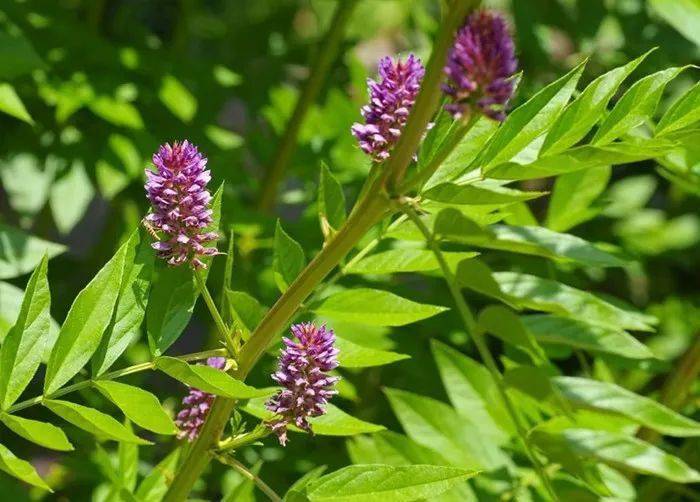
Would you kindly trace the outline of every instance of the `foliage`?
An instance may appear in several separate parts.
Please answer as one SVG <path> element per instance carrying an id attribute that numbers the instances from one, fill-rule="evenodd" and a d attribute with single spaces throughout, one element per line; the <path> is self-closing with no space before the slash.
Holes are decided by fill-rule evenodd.
<path id="1" fill-rule="evenodd" d="M 0 455 L 0 492 L 21 500 L 54 498 L 155 501 L 187 497 L 178 484 L 216 457 L 190 495 L 198 499 L 255 500 L 282 498 L 289 501 L 553 499 L 683 500 L 698 497 L 700 416 L 700 305 L 699 300 L 700 84 L 696 83 L 700 5 L 693 0 L 483 2 L 506 13 L 512 25 L 522 72 L 516 76 L 517 92 L 503 124 L 477 114 L 468 123 L 453 120 L 431 96 L 416 99 L 431 127 L 414 131 L 419 144 L 398 143 L 389 162 L 372 164 L 350 135 L 380 56 L 415 52 L 427 63 L 426 82 L 431 83 L 429 57 L 451 44 L 451 22 L 479 2 L 418 0 L 348 0 L 344 9 L 328 0 L 184 1 L 175 3 L 7 1 L 0 9 Z M 220 255 L 206 260 L 209 268 L 169 267 L 151 250 L 143 174 L 159 144 L 184 137 L 199 145 L 212 171 L 213 217 Z M 291 425 L 289 446 L 279 446 L 265 427 L 281 335 L 295 319 L 325 323 L 337 336 L 339 391 L 324 415 L 310 419 L 313 435 Z M 210 425 L 193 445 L 176 439 L 175 408 L 189 385 L 217 397 Z M 212 356 L 227 357 L 224 370 L 198 363 Z M 271 192 L 278 200 L 270 211 L 261 200 Z M 264 174 L 270 165 L 282 165 L 282 176 Z"/>

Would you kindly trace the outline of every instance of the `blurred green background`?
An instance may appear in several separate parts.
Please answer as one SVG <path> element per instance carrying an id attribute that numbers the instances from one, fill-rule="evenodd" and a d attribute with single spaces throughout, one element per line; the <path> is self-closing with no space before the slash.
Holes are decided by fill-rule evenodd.
<path id="1" fill-rule="evenodd" d="M 53 318 L 62 320 L 76 294 L 103 265 L 147 211 L 142 174 L 159 143 L 188 138 L 208 156 L 214 187 L 225 181 L 223 227 L 235 233 L 234 288 L 250 293 L 267 306 L 278 296 L 270 268 L 272 238 L 277 215 L 310 257 L 323 243 L 316 207 L 319 166 L 324 159 L 344 186 L 346 198 L 353 202 L 370 166 L 349 132 L 366 98 L 365 78 L 373 76 L 379 57 L 410 52 L 427 57 L 440 6 L 436 0 L 362 0 L 354 12 L 344 40 L 320 96 L 305 121 L 273 215 L 255 211 L 261 180 L 336 5 L 332 0 L 21 0 L 0 2 L 0 113 L 0 223 L 66 247 L 49 265 Z M 611 364 L 604 367 L 633 390 L 650 389 L 700 329 L 699 210 L 700 145 L 681 161 L 689 174 L 673 184 L 653 161 L 619 168 L 592 198 L 596 219 L 581 223 L 575 233 L 588 240 L 613 243 L 638 260 L 635 267 L 612 271 L 558 272 L 570 284 L 624 298 L 661 319 L 660 330 L 645 341 L 666 364 L 643 368 Z M 512 23 L 523 75 L 515 106 L 587 57 L 583 83 L 658 46 L 630 79 L 669 67 L 700 62 L 700 7 L 697 2 L 626 0 L 519 0 L 486 2 L 505 11 Z M 367 347 L 396 350 L 412 357 L 389 366 L 346 372 L 341 394 L 344 409 L 359 417 L 401 431 L 382 393 L 382 386 L 401 388 L 440 399 L 446 398 L 428 348 L 431 337 L 464 348 L 465 336 L 455 315 L 442 315 L 423 323 L 393 331 L 348 325 L 333 326 L 346 339 Z M 89 435 L 76 431 L 78 453 L 55 455 L 16 438 L 2 438 L 9 448 L 35 461 L 57 492 L 43 497 L 54 500 L 104 500 L 107 467 Z M 286 450 L 268 440 L 263 448 L 246 450 L 243 457 L 250 465 L 262 460 L 262 477 L 281 492 L 309 468 L 326 463 L 333 468 L 349 464 L 344 439 L 294 437 Z M 426 303 L 452 304 L 440 279 L 397 275 L 384 288 Z M 207 314 L 199 309 L 171 353 L 184 353 L 214 346 Z M 0 281 L 0 340 L 12 323 L 27 276 L 23 274 Z M 241 480 L 220 466 L 198 488 L 199 497 L 212 500 L 221 489 L 228 494 Z M 534 258 L 490 253 L 490 266 L 548 273 L 544 263 Z M 173 409 L 187 389 L 177 388 L 160 376 L 146 374 L 147 384 Z M 0 474 L 0 493 L 13 501 L 41 495 Z M 146 472 L 173 447 L 168 442 L 140 450 L 139 470 Z M 660 112 L 695 81 L 689 73 L 669 85 Z M 252 376 L 253 384 L 266 385 L 275 360 L 267 357 Z M 149 357 L 143 340 L 126 351 L 123 366 Z M 565 373 L 577 372 L 582 362 L 568 352 L 558 355 Z M 216 261 L 209 283 L 218 291 L 223 259 Z M 531 204 L 536 217 L 545 218 L 546 200 Z M 526 189 L 549 189 L 548 181 L 526 182 Z M 108 409 L 94 394 L 84 395 L 91 404 Z M 484 299 L 474 295 L 474 305 L 484 305 Z M 28 416 L 42 416 L 43 410 L 33 409 Z M 28 395 L 39 394 L 39 384 Z"/>

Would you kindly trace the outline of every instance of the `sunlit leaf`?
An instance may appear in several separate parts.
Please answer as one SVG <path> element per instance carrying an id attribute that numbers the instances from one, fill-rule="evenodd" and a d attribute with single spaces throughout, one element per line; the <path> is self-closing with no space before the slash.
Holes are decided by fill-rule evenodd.
<path id="1" fill-rule="evenodd" d="M 447 307 L 417 303 L 386 291 L 364 288 L 357 289 L 341 291 L 320 302 L 322 303 L 313 309 L 318 314 L 342 321 L 379 326 L 401 326 L 422 320 L 433 316 L 445 311 Z"/>

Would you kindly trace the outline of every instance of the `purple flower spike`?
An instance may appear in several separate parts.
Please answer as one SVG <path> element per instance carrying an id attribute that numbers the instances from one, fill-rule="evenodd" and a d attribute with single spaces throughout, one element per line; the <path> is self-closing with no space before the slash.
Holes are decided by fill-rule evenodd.
<path id="1" fill-rule="evenodd" d="M 407 120 L 409 113 L 415 102 L 425 70 L 419 59 L 410 54 L 404 63 L 399 59 L 393 61 L 389 56 L 380 60 L 379 67 L 380 83 L 368 78 L 368 86 L 370 97 L 370 103 L 362 108 L 361 112 L 366 124 L 356 123 L 350 128 L 354 136 L 358 139 L 360 148 L 377 162 L 381 162 L 389 158 L 391 150 L 398 140 Z"/>
<path id="2" fill-rule="evenodd" d="M 338 350 L 334 347 L 335 337 L 332 330 L 327 330 L 325 325 L 318 328 L 312 323 L 304 323 L 291 326 L 291 331 L 295 339 L 283 338 L 284 347 L 280 355 L 278 369 L 271 377 L 284 388 L 266 403 L 266 408 L 277 415 L 266 423 L 278 437 L 280 443 L 284 446 L 287 441 L 287 425 L 292 424 L 299 428 L 312 433 L 308 418 L 326 414 L 325 406 L 330 398 L 338 392 L 332 389 L 339 378 L 328 376 L 328 372 L 338 366 L 337 358 Z"/>
<path id="3" fill-rule="evenodd" d="M 518 68 L 514 52 L 514 43 L 509 33 L 506 21 L 499 14 L 489 11 L 478 11 L 471 14 L 462 28 L 458 31 L 454 45 L 449 54 L 447 64 L 444 69 L 449 81 L 443 88 L 444 92 L 452 98 L 452 103 L 446 105 L 446 109 L 456 118 L 469 114 L 471 108 L 474 104 L 484 115 L 502 122 L 505 118 L 505 108 L 514 93 L 514 85 L 511 78 Z"/>
<path id="4" fill-rule="evenodd" d="M 179 430 L 177 437 L 180 439 L 186 438 L 190 443 L 197 438 L 201 428 L 205 421 L 215 396 L 195 388 L 190 388 L 189 394 L 182 399 L 183 408 L 177 415 L 175 422 Z M 226 361 L 225 357 L 213 357 L 207 359 L 207 365 L 219 369 L 224 369 Z"/>
<path id="5" fill-rule="evenodd" d="M 214 232 L 202 232 L 212 221 L 212 210 L 208 207 L 212 197 L 206 187 L 211 178 L 210 172 L 206 168 L 207 159 L 198 150 L 196 146 L 186 141 L 163 144 L 152 158 L 156 171 L 146 169 L 147 182 L 145 188 L 153 210 L 146 218 L 147 223 L 164 237 L 151 245 L 169 265 L 177 266 L 190 261 L 195 268 L 207 268 L 200 258 L 217 254 L 216 247 L 205 247 L 204 245 L 217 239 L 218 235 Z"/>

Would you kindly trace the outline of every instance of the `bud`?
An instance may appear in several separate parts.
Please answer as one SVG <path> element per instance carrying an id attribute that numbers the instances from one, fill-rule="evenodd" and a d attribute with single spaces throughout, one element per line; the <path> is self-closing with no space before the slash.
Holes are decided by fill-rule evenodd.
<path id="1" fill-rule="evenodd" d="M 482 113 L 491 118 L 500 121 L 505 120 L 505 109 L 514 92 L 514 85 L 512 77 L 518 67 L 514 52 L 514 45 L 505 20 L 497 13 L 485 10 L 472 13 L 458 32 L 453 46 L 449 53 L 447 64 L 444 69 L 449 81 L 443 87 L 444 92 L 450 97 L 452 102 L 445 107 L 456 119 L 470 114 L 472 106 L 476 106 Z"/>

